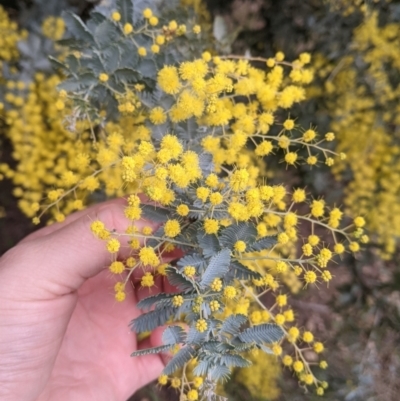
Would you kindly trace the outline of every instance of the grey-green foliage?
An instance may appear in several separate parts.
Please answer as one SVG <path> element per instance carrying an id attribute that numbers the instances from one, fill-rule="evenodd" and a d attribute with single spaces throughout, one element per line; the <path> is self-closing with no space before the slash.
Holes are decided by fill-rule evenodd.
<path id="1" fill-rule="evenodd" d="M 91 12 L 89 20 L 85 22 L 77 15 L 69 11 L 63 13 L 68 33 L 67 38 L 60 40 L 59 44 L 80 52 L 79 55 L 73 52 L 63 61 L 51 59 L 54 67 L 63 71 L 68 76 L 59 87 L 85 99 L 83 112 L 90 112 L 98 116 L 96 112 L 100 109 L 105 109 L 108 113 L 108 117 L 116 118 L 118 114 L 116 99 L 116 95 L 124 93 L 127 85 L 137 83 L 145 85 L 142 102 L 149 107 L 154 107 L 155 104 L 165 106 L 171 103 L 171 96 L 166 95 L 154 96 L 157 92 L 156 83 L 157 72 L 165 65 L 178 63 L 184 59 L 193 58 L 200 55 L 203 47 L 194 34 L 189 32 L 163 46 L 158 54 L 154 54 L 150 50 L 153 40 L 151 36 L 141 30 L 145 23 L 141 12 L 149 5 L 160 20 L 159 28 L 172 17 L 185 23 L 188 18 L 193 18 L 190 10 L 179 7 L 176 1 L 160 2 L 141 0 L 115 0 L 109 2 L 107 6 L 98 6 Z M 134 41 L 131 35 L 125 35 L 121 29 L 126 22 L 134 26 Z M 119 11 L 122 17 L 120 23 L 115 22 L 109 17 L 114 10 Z M 138 46 L 144 46 L 147 50 L 147 55 L 143 57 L 138 55 Z M 106 84 L 99 81 L 99 76 L 105 72 L 109 77 Z M 196 46 L 189 45 L 195 40 Z"/>
<path id="2" fill-rule="evenodd" d="M 231 315 L 223 321 L 216 320 L 211 318 L 207 320 L 207 328 L 200 332 L 196 326 L 196 320 L 201 318 L 200 314 L 193 313 L 189 320 L 190 326 L 187 333 L 179 326 L 170 326 L 165 329 L 163 336 L 163 340 L 167 348 L 157 348 L 155 352 L 162 352 L 170 346 L 176 344 L 181 344 L 182 348 L 171 360 L 163 371 L 168 375 L 181 368 L 194 357 L 199 360 L 194 374 L 206 375 L 213 380 L 225 380 L 233 367 L 245 367 L 251 363 L 244 358 L 240 354 L 253 348 L 259 348 L 269 353 L 267 345 L 280 340 L 283 336 L 283 332 L 276 324 L 263 324 L 249 328 L 249 322 L 247 317 L 241 314 Z M 136 331 L 144 331 L 153 326 L 144 316 L 149 316 L 161 325 L 165 310 L 171 311 L 170 306 L 165 307 L 164 300 L 169 304 L 171 295 L 160 294 L 141 301 L 138 306 L 146 309 L 151 305 L 155 309 L 135 319 L 132 323 L 132 328 Z M 194 305 L 195 293 L 184 294 L 185 298 Z M 144 350 L 142 354 L 152 352 L 149 350 Z"/>
<path id="3" fill-rule="evenodd" d="M 135 352 L 133 357 L 156 352 L 165 352 L 179 344 L 180 349 L 171 359 L 163 371 L 168 375 L 181 368 L 195 356 L 198 360 L 197 372 L 213 381 L 226 380 L 232 368 L 249 366 L 249 362 L 240 354 L 254 348 L 269 351 L 268 345 L 283 338 L 283 331 L 274 324 L 252 327 L 246 315 L 234 314 L 223 321 L 217 319 L 215 313 L 223 310 L 226 302 L 222 291 L 212 285 L 215 279 L 220 279 L 224 286 L 235 285 L 235 281 L 260 278 L 260 274 L 242 265 L 235 247 L 237 241 L 246 241 L 246 252 L 258 251 L 271 248 L 277 242 L 275 237 L 258 238 L 256 226 L 257 222 L 235 223 L 212 234 L 206 234 L 203 221 L 207 218 L 222 219 L 228 217 L 226 207 L 204 203 L 197 198 L 196 186 L 205 185 L 203 177 L 193 187 L 183 190 L 175 186 L 171 186 L 177 198 L 170 207 L 162 208 L 151 205 L 142 205 L 142 218 L 161 224 L 150 238 L 146 238 L 146 246 L 159 247 L 170 240 L 165 235 L 163 224 L 169 219 L 181 218 L 175 211 L 180 202 L 190 206 L 190 213 L 181 226 L 181 233 L 174 238 L 175 246 L 186 254 L 173 261 L 165 270 L 168 281 L 178 290 L 176 294 L 160 294 L 141 300 L 137 306 L 145 312 L 130 323 L 133 331 L 140 333 L 150 331 L 171 321 L 185 321 L 188 326 L 187 331 L 174 324 L 166 328 L 163 335 L 164 346 Z M 70 36 L 60 42 L 81 53 L 72 52 L 62 61 L 52 59 L 53 64 L 64 71 L 68 78 L 60 85 L 79 99 L 83 112 L 95 113 L 105 108 L 108 112 L 107 118 L 118 117 L 117 96 L 132 88 L 132 84 L 139 83 L 145 86 L 145 91 L 136 92 L 143 107 L 150 109 L 158 105 L 168 110 L 175 101 L 173 97 L 162 92 L 156 85 L 157 71 L 167 64 L 178 64 L 182 59 L 182 53 L 187 47 L 181 46 L 183 38 L 175 38 L 170 44 L 161 47 L 161 53 L 139 57 L 136 44 L 149 48 L 152 42 L 145 34 L 135 34 L 135 42 L 121 30 L 124 23 L 133 23 L 135 32 L 143 25 L 142 14 L 143 8 L 150 5 L 163 24 L 163 18 L 182 20 L 182 14 L 174 14 L 163 5 L 160 9 L 146 1 L 117 0 L 108 7 L 96 7 L 87 23 L 71 12 L 64 15 Z M 213 129 L 200 126 L 194 117 L 183 123 L 174 124 L 170 122 L 157 126 L 146 120 L 152 142 L 157 150 L 165 133 L 173 131 L 178 137 L 185 148 L 195 151 L 199 156 L 199 165 L 205 178 L 214 170 L 212 156 L 201 149 L 200 142 Z M 114 22 L 110 17 L 112 10 L 118 10 L 122 17 L 121 23 Z M 195 274 L 191 277 L 185 276 L 185 266 L 195 266 Z M 100 82 L 99 77 L 103 72 L 109 76 L 107 82 Z M 195 55 L 194 51 L 185 55 L 186 60 Z M 210 307 L 210 301 L 218 301 L 217 306 Z M 197 44 L 197 54 L 203 49 Z M 184 39 L 190 45 L 193 40 Z M 229 189 L 221 189 L 223 195 Z"/>
<path id="4" fill-rule="evenodd" d="M 164 371 L 165 374 L 170 374 L 181 367 L 194 356 L 199 360 L 194 374 L 206 375 L 213 380 L 226 380 L 231 368 L 248 366 L 249 362 L 240 354 L 255 347 L 269 353 L 269 344 L 280 340 L 283 336 L 283 332 L 276 324 L 266 324 L 250 327 L 247 316 L 241 314 L 231 315 L 222 321 L 212 318 L 209 302 L 216 299 L 223 304 L 222 294 L 211 290 L 210 286 L 217 277 L 227 285 L 238 279 L 246 279 L 261 278 L 260 274 L 249 269 L 240 263 L 234 256 L 234 247 L 237 240 L 245 240 L 250 251 L 268 249 L 276 244 L 276 237 L 266 237 L 258 239 L 255 226 L 253 222 L 234 224 L 221 230 L 218 236 L 205 234 L 200 220 L 192 223 L 180 236 L 180 240 L 198 243 L 201 251 L 192 251 L 176 261 L 176 266 L 169 266 L 166 271 L 168 281 L 180 291 L 178 294 L 183 297 L 183 305 L 174 308 L 172 301 L 174 294 L 161 294 L 149 297 L 139 302 L 138 307 L 146 311 L 153 309 L 132 321 L 132 329 L 138 332 L 150 330 L 166 323 L 168 316 L 178 319 L 184 317 L 189 327 L 187 334 L 178 326 L 172 326 L 166 329 L 163 337 L 165 345 L 181 344 L 182 348 L 173 358 Z M 183 269 L 187 266 L 193 266 L 197 269 L 195 276 L 190 278 L 185 275 Z M 199 319 L 205 319 L 208 327 L 203 331 L 198 331 L 196 324 Z M 204 294 L 199 304 L 198 293 Z M 166 215 L 161 214 L 163 221 Z M 146 212 L 153 209 L 147 207 Z"/>

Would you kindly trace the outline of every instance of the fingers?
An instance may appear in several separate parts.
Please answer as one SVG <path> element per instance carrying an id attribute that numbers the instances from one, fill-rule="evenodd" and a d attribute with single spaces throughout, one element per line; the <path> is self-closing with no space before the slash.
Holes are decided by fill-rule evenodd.
<path id="1" fill-rule="evenodd" d="M 10 293 L 17 292 L 19 297 L 26 297 L 30 299 L 45 299 L 65 295 L 77 290 L 87 278 L 94 276 L 110 264 L 110 254 L 106 249 L 105 242 L 95 238 L 90 230 L 90 225 L 93 220 L 98 219 L 104 222 L 105 226 L 111 229 L 115 229 L 119 232 L 124 232 L 129 223 L 124 216 L 123 205 L 119 202 L 111 202 L 108 204 L 99 206 L 88 213 L 82 214 L 77 218 L 50 233 L 20 244 L 6 253 L 0 260 L 0 281 L 8 283 L 7 289 Z M 122 249 L 122 253 L 128 250 L 126 236 L 120 243 L 126 247 Z"/>
<path id="2" fill-rule="evenodd" d="M 54 223 L 48 226 L 42 228 L 32 233 L 20 241 L 19 244 L 21 244 L 50 234 L 60 229 L 82 217 L 95 214 L 99 210 L 110 205 L 125 205 L 126 201 L 122 198 L 118 198 L 100 204 L 94 205 L 88 208 L 74 213 L 66 217 L 66 219 L 61 223 Z"/>

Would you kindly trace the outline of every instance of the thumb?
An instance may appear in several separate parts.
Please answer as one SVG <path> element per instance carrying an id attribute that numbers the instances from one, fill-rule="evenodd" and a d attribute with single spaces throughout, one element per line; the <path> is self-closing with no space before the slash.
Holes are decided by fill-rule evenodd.
<path id="1" fill-rule="evenodd" d="M 120 232 L 125 230 L 129 224 L 123 213 L 124 206 L 116 202 L 98 207 L 68 224 L 49 234 L 17 245 L 5 254 L 0 260 L 0 282 L 8 284 L 0 287 L 13 298 L 12 294 L 18 294 L 19 299 L 25 298 L 31 300 L 51 299 L 75 292 L 87 279 L 94 276 L 110 264 L 110 254 L 106 248 L 105 242 L 95 238 L 90 229 L 91 222 L 97 219 L 102 221 L 108 229 L 114 229 Z M 127 243 L 124 239 L 125 243 L 121 241 L 121 252 L 128 251 Z"/>

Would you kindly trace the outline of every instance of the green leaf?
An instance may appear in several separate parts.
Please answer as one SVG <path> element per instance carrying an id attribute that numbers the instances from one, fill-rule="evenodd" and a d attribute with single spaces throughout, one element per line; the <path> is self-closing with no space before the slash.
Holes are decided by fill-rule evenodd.
<path id="1" fill-rule="evenodd" d="M 179 290 L 184 291 L 192 290 L 194 287 L 194 283 L 184 275 L 178 270 L 174 267 L 170 266 L 166 268 L 167 277 L 170 284 L 178 288 Z"/>
<path id="2" fill-rule="evenodd" d="M 171 307 L 157 309 L 144 314 L 132 320 L 130 324 L 131 330 L 137 332 L 135 333 L 140 333 L 153 330 L 157 327 L 162 326 L 166 323 L 173 314 L 175 310 Z"/>
<path id="3" fill-rule="evenodd" d="M 74 38 L 82 40 L 94 44 L 94 40 L 93 36 L 80 17 L 73 13 L 69 11 L 61 13 L 65 22 L 67 29 L 72 35 Z"/>
<path id="4" fill-rule="evenodd" d="M 170 214 L 168 210 L 158 207 L 150 205 L 141 205 L 142 213 L 142 218 L 158 223 L 162 223 L 167 221 L 169 217 Z"/>
<path id="5" fill-rule="evenodd" d="M 154 354 L 170 350 L 173 346 L 175 344 L 168 344 L 170 345 L 165 345 L 152 348 L 135 351 L 131 354 L 131 357 L 143 356 L 144 355 Z"/>
<path id="6" fill-rule="evenodd" d="M 191 346 L 187 346 L 185 347 L 180 349 L 169 362 L 168 362 L 163 371 L 163 374 L 170 375 L 176 371 L 177 370 L 181 368 L 195 356 L 196 352 Z"/>
<path id="7" fill-rule="evenodd" d="M 116 0 L 116 7 L 117 11 L 121 14 L 121 21 L 123 24 L 128 23 L 133 24 L 133 13 L 134 11 L 133 0 Z"/>
<path id="8" fill-rule="evenodd" d="M 244 222 L 233 224 L 226 228 L 222 230 L 219 239 L 219 241 L 222 247 L 233 248 L 234 244 L 238 241 L 243 241 L 247 244 L 252 244 L 255 240 L 257 235 L 257 231 L 253 224 Z"/>
<path id="9" fill-rule="evenodd" d="M 230 249 L 225 248 L 211 258 L 207 268 L 202 277 L 200 284 L 202 287 L 206 287 L 210 286 L 214 279 L 222 277 L 226 274 L 229 269 L 230 261 Z"/>
<path id="10" fill-rule="evenodd" d="M 269 343 L 277 342 L 283 337 L 284 333 L 278 325 L 266 323 L 267 324 L 262 324 L 251 327 L 245 330 L 237 336 L 242 342 L 249 343 L 254 342 L 258 344 Z"/>
<path id="11" fill-rule="evenodd" d="M 162 340 L 164 344 L 170 344 L 172 345 L 182 343 L 184 342 L 186 337 L 186 333 L 184 329 L 180 326 L 172 325 L 173 326 L 168 326 L 164 331 L 162 335 Z"/>
<path id="12" fill-rule="evenodd" d="M 246 249 L 246 252 L 259 251 L 266 250 L 264 249 L 269 249 L 275 245 L 276 245 L 277 241 L 277 236 L 266 236 L 257 241 L 250 245 L 248 249 Z"/>
<path id="13" fill-rule="evenodd" d="M 231 267 L 235 278 L 242 280 L 257 279 L 261 279 L 262 275 L 260 273 L 251 270 L 237 261 L 233 261 L 231 264 Z"/>
<path id="14" fill-rule="evenodd" d="M 239 314 L 229 315 L 224 321 L 220 329 L 221 334 L 227 334 L 235 336 L 239 333 L 241 326 L 247 322 L 247 318 L 245 315 Z"/>
<path id="15" fill-rule="evenodd" d="M 202 251 L 205 258 L 209 258 L 216 254 L 220 249 L 218 238 L 213 234 L 207 234 L 202 230 L 198 233 L 197 238 L 199 246 L 202 248 Z"/>

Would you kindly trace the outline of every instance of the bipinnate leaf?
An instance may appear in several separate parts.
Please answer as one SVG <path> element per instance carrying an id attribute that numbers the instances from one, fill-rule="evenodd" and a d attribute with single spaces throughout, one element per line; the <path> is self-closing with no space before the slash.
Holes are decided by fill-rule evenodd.
<path id="1" fill-rule="evenodd" d="M 85 73 L 77 77 L 73 77 L 65 80 L 58 85 L 58 89 L 63 89 L 69 92 L 77 92 L 85 90 L 96 85 L 98 82 L 97 78 L 91 73 Z"/>
<path id="2" fill-rule="evenodd" d="M 173 314 L 175 310 L 171 307 L 165 307 L 167 308 L 162 308 L 151 311 L 140 316 L 132 320 L 130 324 L 131 330 L 137 332 L 135 333 L 140 333 L 153 330 L 157 327 L 162 326 L 166 323 Z"/>
<path id="3" fill-rule="evenodd" d="M 247 367 L 251 365 L 251 362 L 239 355 L 235 354 L 225 354 L 220 357 L 220 363 L 227 366 L 231 368 L 234 367 Z"/>
<path id="4" fill-rule="evenodd" d="M 208 334 L 208 329 L 203 332 L 199 332 L 195 327 L 191 327 L 188 332 L 188 334 L 186 340 L 187 344 L 199 345 L 205 342 Z"/>
<path id="5" fill-rule="evenodd" d="M 234 336 L 238 334 L 242 325 L 247 322 L 247 318 L 245 315 L 239 314 L 235 314 L 228 316 L 223 322 L 221 326 L 220 331 L 222 334 L 229 334 Z"/>
<path id="6" fill-rule="evenodd" d="M 251 327 L 245 330 L 237 336 L 242 342 L 248 343 L 255 342 L 256 344 L 271 343 L 279 341 L 283 337 L 284 333 L 278 325 L 266 323 L 267 324 L 262 324 Z"/>
<path id="7" fill-rule="evenodd" d="M 233 224 L 226 228 L 222 230 L 221 234 L 219 237 L 219 241 L 222 247 L 233 248 L 234 244 L 238 241 L 244 241 L 248 245 L 254 242 L 257 235 L 257 231 L 252 223 L 244 222 Z"/>
<path id="8" fill-rule="evenodd" d="M 231 258 L 230 255 L 230 249 L 224 248 L 210 259 L 210 261 L 202 277 L 200 284 L 203 288 L 210 286 L 214 279 L 222 277 L 228 272 Z"/>
<path id="9" fill-rule="evenodd" d="M 206 176 L 212 173 L 214 170 L 213 156 L 209 153 L 203 153 L 199 155 L 199 165 L 204 175 L 205 176 Z"/>
<path id="10" fill-rule="evenodd" d="M 94 39 L 92 34 L 86 26 L 79 16 L 69 11 L 61 13 L 65 22 L 67 29 L 72 36 L 77 39 L 82 40 L 86 42 L 94 43 Z"/>
<path id="11" fill-rule="evenodd" d="M 113 73 L 116 80 L 121 83 L 128 84 L 126 83 L 138 82 L 138 77 L 139 79 L 138 73 L 134 70 L 130 68 L 122 68 L 118 69 Z"/>
<path id="12" fill-rule="evenodd" d="M 260 273 L 251 270 L 237 261 L 234 261 L 231 263 L 231 267 L 233 271 L 233 276 L 238 279 L 242 280 L 257 279 L 261 279 L 262 275 Z"/>
<path id="13" fill-rule="evenodd" d="M 123 24 L 128 23 L 132 24 L 133 22 L 133 13 L 134 9 L 133 4 L 133 0 L 116 0 L 116 7 L 117 11 L 121 14 L 121 21 Z"/>
<path id="14" fill-rule="evenodd" d="M 158 302 L 165 299 L 170 299 L 176 294 L 169 294 L 161 293 L 156 295 L 148 297 L 143 299 L 137 303 L 137 307 L 142 310 L 150 310 L 152 306 L 156 304 Z"/>
<path id="15" fill-rule="evenodd" d="M 184 291 L 192 290 L 194 287 L 194 283 L 188 278 L 178 270 L 174 267 L 170 266 L 166 268 L 167 277 L 170 284 L 178 288 L 179 290 Z"/>
<path id="16" fill-rule="evenodd" d="M 162 335 L 162 340 L 164 344 L 173 344 L 171 345 L 182 343 L 184 342 L 186 337 L 186 333 L 184 329 L 180 326 L 174 325 L 172 325 L 167 327 L 164 331 Z"/>
<path id="17" fill-rule="evenodd" d="M 193 254 L 188 254 L 183 257 L 177 262 L 177 267 L 182 268 L 186 266 L 193 266 L 200 270 L 204 269 L 207 263 L 205 259 L 200 255 L 197 253 L 191 253 Z"/>
<path id="18" fill-rule="evenodd" d="M 181 368 L 195 356 L 196 352 L 191 346 L 185 346 L 179 350 L 167 364 L 163 370 L 163 374 L 170 375 L 176 371 L 177 370 Z"/>
<path id="19" fill-rule="evenodd" d="M 209 375 L 213 381 L 218 382 L 218 381 L 222 381 L 223 382 L 228 380 L 230 376 L 230 372 L 231 374 L 230 368 L 225 365 L 221 365 L 217 364 L 219 365 L 215 365 L 210 369 L 208 371 Z"/>
<path id="20" fill-rule="evenodd" d="M 193 372 L 195 376 L 205 376 L 212 365 L 211 361 L 207 360 L 202 360 L 200 359 L 193 371 Z"/>
<path id="21" fill-rule="evenodd" d="M 103 49 L 107 47 L 116 41 L 120 35 L 115 25 L 111 20 L 105 19 L 96 27 L 94 35 L 95 41 L 97 42 L 99 49 Z"/>
<path id="22" fill-rule="evenodd" d="M 256 251 L 260 251 L 264 250 L 269 249 L 275 245 L 276 245 L 277 241 L 277 237 L 275 236 L 267 236 L 258 240 L 253 243 L 247 248 L 246 247 L 246 252 Z"/>
<path id="23" fill-rule="evenodd" d="M 167 351 L 171 349 L 173 345 L 174 344 L 167 344 L 169 345 L 165 345 L 152 348 L 135 351 L 131 354 L 131 357 L 144 356 L 142 355 L 154 354 Z"/>
<path id="24" fill-rule="evenodd" d="M 209 258 L 216 254 L 220 249 L 218 238 L 213 234 L 207 234 L 202 230 L 198 233 L 197 237 L 198 243 L 202 250 L 203 254 L 205 258 Z"/>
<path id="25" fill-rule="evenodd" d="M 166 222 L 168 219 L 170 213 L 165 209 L 158 207 L 150 205 L 141 205 L 142 212 L 142 216 L 144 219 L 152 221 L 158 223 Z"/>
<path id="26" fill-rule="evenodd" d="M 61 71 L 69 73 L 69 69 L 68 66 L 62 63 L 57 59 L 52 56 L 48 56 L 49 59 L 53 67 L 53 68 L 63 70 Z"/>

